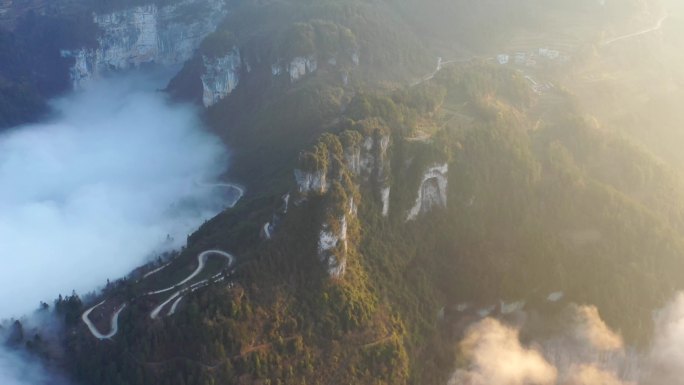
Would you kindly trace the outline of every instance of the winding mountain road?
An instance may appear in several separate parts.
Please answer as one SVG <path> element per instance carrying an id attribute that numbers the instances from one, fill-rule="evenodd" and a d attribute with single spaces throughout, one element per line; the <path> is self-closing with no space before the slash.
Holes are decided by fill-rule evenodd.
<path id="1" fill-rule="evenodd" d="M 439 56 L 437 63 L 436 69 L 430 73 L 424 76 L 419 80 L 411 84 L 411 87 L 414 87 L 423 83 L 431 80 L 435 77 L 437 73 L 439 73 L 445 64 L 449 64 L 454 61 L 451 61 L 444 63 L 442 58 L 440 57 Z"/>
<path id="2" fill-rule="evenodd" d="M 602 44 L 605 46 L 612 44 L 616 42 L 640 36 L 654 32 L 662 29 L 664 22 L 669 18 L 669 14 L 667 13 L 662 17 L 660 18 L 654 26 L 632 33 L 613 38 L 606 41 Z"/>
<path id="3" fill-rule="evenodd" d="M 228 188 L 236 190 L 238 194 L 234 201 L 230 203 L 227 207 L 232 208 L 241 200 L 245 193 L 245 189 L 235 184 L 229 183 L 207 183 L 196 181 L 195 182 L 196 185 L 202 187 L 221 187 Z"/>
<path id="4" fill-rule="evenodd" d="M 169 316 L 174 315 L 179 304 L 183 298 L 183 296 L 181 295 L 175 300 L 168 314 Z"/>
<path id="5" fill-rule="evenodd" d="M 214 254 L 225 257 L 229 260 L 229 267 L 232 267 L 235 261 L 235 257 L 226 252 L 219 250 L 208 250 L 203 252 L 198 255 L 198 267 L 190 275 L 180 282 L 170 287 L 146 293 L 145 295 L 152 295 L 164 293 L 175 289 L 185 284 L 190 281 L 194 278 L 201 273 L 205 266 L 207 260 L 210 255 Z"/>
<path id="6" fill-rule="evenodd" d="M 228 267 L 230 268 L 234 266 L 235 259 L 231 254 L 218 250 L 208 250 L 198 255 L 198 266 L 196 270 L 182 281 L 171 287 L 156 291 L 146 293 L 146 295 L 152 295 L 170 291 L 174 289 L 182 286 L 197 276 L 204 268 L 208 257 L 212 254 L 216 254 L 227 258 L 229 261 Z M 157 319 L 163 308 L 175 299 L 176 300 L 173 304 L 167 315 L 172 315 L 174 314 L 183 294 L 189 290 L 193 291 L 209 284 L 209 279 L 216 279 L 220 277 L 221 273 L 218 273 L 210 278 L 194 283 L 188 288 L 181 288 L 154 309 L 150 314 L 150 319 Z"/>
<path id="7" fill-rule="evenodd" d="M 95 309 L 105 303 L 105 301 L 102 301 L 84 312 L 81 317 L 83 321 L 87 326 L 94 337 L 100 340 L 105 340 L 110 339 L 115 336 L 118 332 L 118 318 L 121 312 L 125 309 L 127 305 L 125 304 L 114 313 L 111 319 L 111 331 L 107 334 L 102 334 L 95 326 L 90 319 L 89 316 Z"/>
<path id="8" fill-rule="evenodd" d="M 229 262 L 227 267 L 232 268 L 235 262 L 235 257 L 229 253 L 219 250 L 206 250 L 198 255 L 198 267 L 187 277 L 180 282 L 170 287 L 163 289 L 146 293 L 143 295 L 152 295 L 167 292 L 181 287 L 199 275 L 203 270 L 206 264 L 208 257 L 212 255 L 218 255 L 227 258 Z M 112 339 L 118 332 L 118 319 L 121 312 L 126 308 L 127 304 L 124 303 L 112 316 L 110 321 L 111 329 L 108 334 L 102 334 L 92 322 L 89 317 L 92 312 L 98 307 L 105 303 L 106 299 L 83 312 L 81 318 L 91 333 L 96 339 L 103 340 Z M 174 314 L 184 294 L 187 290 L 193 291 L 209 284 L 209 280 L 219 278 L 222 273 L 218 273 L 210 278 L 196 283 L 187 288 L 182 288 L 175 293 L 168 299 L 154 309 L 150 315 L 152 319 L 156 319 L 163 308 L 172 300 L 176 299 L 167 315 Z M 241 199 L 245 193 L 244 188 L 230 183 L 204 183 L 195 181 L 195 184 L 203 187 L 222 187 L 234 189 L 238 192 L 237 197 L 227 206 L 232 209 Z M 155 274 L 167 267 L 171 263 L 167 263 L 145 274 L 143 279 Z"/>
<path id="9" fill-rule="evenodd" d="M 174 314 L 183 296 L 188 290 L 193 291 L 207 285 L 210 279 L 215 279 L 220 277 L 221 273 L 215 275 L 210 278 L 195 283 L 186 289 L 182 287 L 200 274 L 204 270 L 208 258 L 212 255 L 218 255 L 228 259 L 228 268 L 232 268 L 235 262 L 235 257 L 229 253 L 219 250 L 208 250 L 198 254 L 198 267 L 187 277 L 180 282 L 170 287 L 163 289 L 146 293 L 144 295 L 151 295 L 160 294 L 181 287 L 167 299 L 152 310 L 149 317 L 154 320 L 158 318 L 161 312 L 170 302 L 175 300 L 170 309 L 168 315 Z M 89 316 L 95 309 L 106 302 L 102 301 L 84 312 L 81 317 L 83 321 L 87 326 L 94 337 L 100 340 L 110 339 L 118 333 L 118 317 L 127 305 L 125 304 L 118 310 L 113 315 L 111 319 L 111 331 L 107 334 L 102 334 L 95 326 L 90 319 Z"/>
<path id="10" fill-rule="evenodd" d="M 164 264 L 161 266 L 145 274 L 144 273 L 143 279 L 155 274 L 171 264 L 170 262 L 165 264 Z"/>
<path id="11" fill-rule="evenodd" d="M 150 314 L 150 318 L 154 320 L 154 319 L 158 318 L 158 316 L 162 309 L 169 303 L 173 300 L 180 296 L 181 292 L 182 291 L 177 291 L 165 301 L 163 302 L 154 309 L 153 310 Z"/>

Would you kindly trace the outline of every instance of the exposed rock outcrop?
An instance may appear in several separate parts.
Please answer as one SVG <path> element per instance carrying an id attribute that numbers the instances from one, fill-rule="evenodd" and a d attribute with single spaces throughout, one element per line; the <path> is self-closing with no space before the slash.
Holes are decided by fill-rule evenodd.
<path id="1" fill-rule="evenodd" d="M 291 61 L 289 65 L 289 69 L 290 81 L 295 82 L 299 80 L 308 74 L 315 73 L 318 67 L 316 58 L 313 55 L 308 57 L 296 57 Z"/>
<path id="2" fill-rule="evenodd" d="M 344 149 L 344 158 L 346 166 L 351 173 L 365 183 L 369 183 L 371 188 L 375 190 L 377 195 L 380 199 L 382 206 L 382 212 L 383 216 L 389 215 L 390 179 L 390 163 L 388 157 L 388 150 L 390 142 L 389 135 L 380 130 L 371 131 L 365 134 L 365 136 L 359 133 L 351 133 L 347 132 L 343 137 Z"/>
<path id="3" fill-rule="evenodd" d="M 347 262 L 346 255 L 348 250 L 347 235 L 347 217 L 344 215 L 339 218 L 334 226 L 327 223 L 323 224 L 319 235 L 318 248 L 319 257 L 326 268 L 329 276 L 338 279 L 342 277 L 346 271 Z M 334 228 L 338 228 L 338 231 L 334 231 Z"/>
<path id="4" fill-rule="evenodd" d="M 211 106 L 224 98 L 236 88 L 239 82 L 239 74 L 242 64 L 239 49 L 233 48 L 230 53 L 222 57 L 214 58 L 203 56 L 204 73 L 201 77 L 203 88 L 203 103 L 205 107 Z"/>
<path id="5" fill-rule="evenodd" d="M 286 73 L 289 75 L 290 82 L 294 83 L 313 73 L 317 72 L 319 65 L 319 60 L 317 55 L 314 54 L 306 56 L 298 56 L 293 58 L 288 62 L 283 63 L 282 58 L 271 65 L 271 74 L 276 77 Z M 345 62 L 349 62 L 351 58 L 352 65 L 343 66 L 339 66 L 338 55 L 330 57 L 326 60 L 323 58 L 321 62 L 331 68 L 341 67 L 337 69 L 348 77 L 348 72 L 351 67 L 359 66 L 359 57 L 358 53 L 354 53 Z M 347 81 L 344 82 L 346 86 Z"/>
<path id="6" fill-rule="evenodd" d="M 63 57 L 73 57 L 75 61 L 71 74 L 74 87 L 78 88 L 90 79 L 110 70 L 121 70 L 149 63 L 168 65 L 183 63 L 191 57 L 203 39 L 214 30 L 225 14 L 225 2 L 218 0 L 202 0 L 198 1 L 182 0 L 172 4 L 160 7 L 153 5 L 138 6 L 106 14 L 95 14 L 93 18 L 95 23 L 102 31 L 97 48 L 62 51 Z M 186 17 L 188 12 L 195 13 L 193 18 Z"/>
<path id="7" fill-rule="evenodd" d="M 294 172 L 295 178 L 298 188 L 299 193 L 304 194 L 312 192 L 322 194 L 326 192 L 328 188 L 327 175 L 327 169 L 320 170 L 306 171 L 297 168 Z"/>
<path id="8" fill-rule="evenodd" d="M 357 175 L 361 176 L 364 181 L 369 181 L 373 175 L 378 182 L 382 182 L 388 178 L 389 170 L 389 164 L 386 159 L 390 140 L 389 135 L 383 134 L 375 134 L 366 136 L 363 141 L 361 148 Z"/>
<path id="9" fill-rule="evenodd" d="M 448 163 L 434 165 L 428 168 L 422 176 L 422 180 L 419 186 L 418 193 L 415 204 L 409 211 L 407 215 L 406 221 L 410 221 L 415 219 L 420 215 L 428 212 L 436 208 L 442 208 L 447 206 L 448 168 Z"/>
<path id="10" fill-rule="evenodd" d="M 387 217 L 389 214 L 389 201 L 391 189 L 389 186 L 386 186 L 381 189 L 382 216 Z"/>
<path id="11" fill-rule="evenodd" d="M 339 136 L 331 134 L 324 134 L 312 150 L 303 152 L 299 159 L 299 168 L 295 170 L 295 179 L 298 190 L 296 204 L 300 206 L 309 202 L 313 195 L 319 199 L 322 204 L 317 204 L 313 207 L 318 207 L 318 235 L 317 250 L 318 258 L 324 266 L 330 277 L 339 279 L 344 276 L 347 264 L 348 244 L 348 226 L 356 219 L 360 197 L 357 184 L 352 180 L 352 176 L 345 162 L 345 147 Z M 355 143 L 359 141 L 360 134 L 356 131 L 353 135 Z M 303 206 L 306 211 L 308 206 Z"/>
<path id="12" fill-rule="evenodd" d="M 282 74 L 284 70 L 283 66 L 279 62 L 271 65 L 271 72 L 273 77 L 278 76 Z"/>
<path id="13" fill-rule="evenodd" d="M 361 146 L 354 144 L 345 147 L 344 155 L 346 164 L 350 172 L 356 175 L 361 175 Z"/>

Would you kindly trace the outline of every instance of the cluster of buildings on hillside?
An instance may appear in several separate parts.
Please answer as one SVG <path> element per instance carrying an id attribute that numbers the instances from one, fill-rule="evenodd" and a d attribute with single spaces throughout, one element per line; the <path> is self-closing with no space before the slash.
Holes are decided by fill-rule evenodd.
<path id="1" fill-rule="evenodd" d="M 534 67 L 538 65 L 539 60 L 556 61 L 566 61 L 570 58 L 566 55 L 564 55 L 559 51 L 554 49 L 544 48 L 540 48 L 536 51 L 528 52 L 517 52 L 513 54 L 502 53 L 496 56 L 496 61 L 502 65 L 514 64 L 520 66 Z"/>

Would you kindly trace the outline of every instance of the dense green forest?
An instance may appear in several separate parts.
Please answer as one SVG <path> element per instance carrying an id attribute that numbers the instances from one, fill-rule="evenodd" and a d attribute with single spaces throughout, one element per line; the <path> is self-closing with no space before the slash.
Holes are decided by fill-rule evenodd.
<path id="1" fill-rule="evenodd" d="M 276 205 L 277 198 L 252 197 L 206 224 L 191 239 L 185 255 L 213 246 L 236 251 L 243 262 L 234 289 L 218 284 L 192 295 L 179 316 L 152 323 L 135 307 L 123 314 L 123 332 L 113 343 L 100 343 L 84 332 L 68 338 L 67 351 L 74 360 L 69 370 L 84 383 L 117 384 L 306 383 L 315 384 L 445 383 L 456 359 L 453 330 L 448 324 L 461 315 L 447 310 L 445 318 L 438 317 L 439 310 L 464 302 L 482 305 L 524 299 L 537 311 L 553 311 L 542 301 L 549 292 L 563 290 L 572 302 L 596 304 L 607 322 L 635 344 L 648 339 L 652 309 L 662 305 L 681 284 L 684 265 L 679 192 L 672 171 L 624 137 L 603 130 L 574 109 L 571 96 L 564 100 L 566 115 L 537 126 L 528 117 L 541 97 L 531 92 L 519 73 L 478 62 L 445 69 L 429 83 L 383 92 L 358 93 L 338 120 L 303 159 L 302 168 L 327 169 L 343 183 L 322 195 L 310 195 L 286 214 L 273 240 L 266 242 L 255 236 L 261 223 Z M 391 184 L 394 190 L 389 217 L 383 219 L 372 185 L 353 175 L 344 163 L 342 150 L 377 131 L 390 134 Z M 359 199 L 359 216 L 349 222 L 346 275 L 330 280 L 316 253 L 320 216 L 337 215 L 351 194 Z M 449 162 L 448 209 L 432 211 L 413 222 L 405 222 L 405 212 L 415 198 L 417 175 L 427 164 Z M 431 128 L 429 139 L 414 141 L 416 131 Z M 473 120 L 453 119 L 455 108 Z M 291 167 L 281 171 L 290 179 Z"/>

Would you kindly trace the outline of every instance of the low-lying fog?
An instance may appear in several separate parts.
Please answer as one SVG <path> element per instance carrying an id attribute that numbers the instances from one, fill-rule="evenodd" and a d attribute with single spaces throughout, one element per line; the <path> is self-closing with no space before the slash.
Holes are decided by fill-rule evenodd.
<path id="1" fill-rule="evenodd" d="M 22 315 L 38 307 L 40 301 L 51 302 L 59 294 L 86 293 L 102 285 L 107 280 L 121 277 L 158 251 L 183 245 L 187 235 L 222 208 L 230 192 L 206 186 L 205 182 L 214 180 L 226 167 L 227 153 L 219 140 L 204 130 L 193 107 L 168 103 L 164 94 L 155 90 L 164 85 L 148 74 L 137 73 L 97 81 L 87 89 L 54 101 L 55 117 L 43 123 L 16 128 L 0 136 L 0 283 L 0 319 Z"/>
<path id="2" fill-rule="evenodd" d="M 47 371 L 36 361 L 15 352 L 9 353 L 0 348 L 0 383 L 3 385 L 65 385 L 70 383 L 57 374 Z"/>
<path id="3" fill-rule="evenodd" d="M 515 327 L 495 319 L 488 318 L 475 323 L 469 327 L 459 345 L 462 358 L 467 365 L 455 371 L 447 385 L 678 385 L 684 385 L 684 293 L 680 293 L 668 306 L 654 313 L 654 335 L 651 344 L 644 349 L 638 350 L 625 344 L 621 336 L 606 325 L 595 307 L 569 304 L 559 319 L 538 319 Z M 552 322 L 557 330 L 552 336 L 524 342 L 520 335 L 521 328 L 529 332 L 548 322 Z M 519 318 L 525 319 L 528 313 L 520 313 Z"/>

